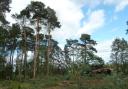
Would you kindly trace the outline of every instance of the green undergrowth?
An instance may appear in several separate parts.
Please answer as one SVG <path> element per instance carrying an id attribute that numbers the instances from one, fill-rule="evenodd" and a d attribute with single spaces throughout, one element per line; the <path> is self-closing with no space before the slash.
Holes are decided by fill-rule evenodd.
<path id="1" fill-rule="evenodd" d="M 50 87 L 56 86 L 59 82 L 63 80 L 61 76 L 49 76 L 49 78 L 45 78 L 45 77 L 34 79 L 26 80 L 19 82 L 20 81 L 15 81 L 9 80 L 11 81 L 7 80 L 1 80 L 0 83 L 0 89 L 44 89 Z"/>
<path id="2" fill-rule="evenodd" d="M 49 76 L 48 78 L 42 77 L 40 77 L 36 79 L 25 80 L 20 82 L 15 80 L 15 81 L 9 80 L 11 81 L 7 80 L 1 80 L 0 83 L 0 89 L 128 89 L 128 78 L 127 76 L 123 77 L 119 76 L 121 75 L 116 75 L 112 74 L 114 75 L 108 75 L 106 76 L 102 75 L 104 76 L 99 75 L 88 77 L 90 76 L 86 77 L 80 77 L 80 79 L 67 79 L 66 76 Z"/>

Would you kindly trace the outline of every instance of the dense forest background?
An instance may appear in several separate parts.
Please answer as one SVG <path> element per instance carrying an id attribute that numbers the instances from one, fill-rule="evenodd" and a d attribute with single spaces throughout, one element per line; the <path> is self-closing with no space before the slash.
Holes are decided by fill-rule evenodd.
<path id="1" fill-rule="evenodd" d="M 58 19 L 55 12 L 52 8 L 48 7 L 42 2 L 37 2 L 32 1 L 29 5 L 18 13 L 13 14 L 11 18 L 15 19 L 15 23 L 11 24 L 6 19 L 6 13 L 11 11 L 10 6 L 11 0 L 1 0 L 0 3 L 0 79 L 1 81 L 0 88 L 3 87 L 2 89 L 41 89 L 45 87 L 53 86 L 55 84 L 56 88 L 47 88 L 50 89 L 61 89 L 59 88 L 68 89 L 123 89 L 127 89 L 128 87 L 126 83 L 128 82 L 128 42 L 123 38 L 116 38 L 113 42 L 111 48 L 112 48 L 111 55 L 111 60 L 109 63 L 105 63 L 103 59 L 96 55 L 97 50 L 95 49 L 95 45 L 97 45 L 97 42 L 91 38 L 91 35 L 83 33 L 79 39 L 66 39 L 66 43 L 63 49 L 58 46 L 59 43 L 51 36 L 52 31 L 61 28 L 61 24 Z M 58 82 L 64 84 L 56 85 Z M 62 88 L 66 85 L 70 87 Z M 5 83 L 9 82 L 7 87 Z M 93 85 L 98 82 L 100 84 Z M 41 85 L 42 82 L 45 85 Z"/>

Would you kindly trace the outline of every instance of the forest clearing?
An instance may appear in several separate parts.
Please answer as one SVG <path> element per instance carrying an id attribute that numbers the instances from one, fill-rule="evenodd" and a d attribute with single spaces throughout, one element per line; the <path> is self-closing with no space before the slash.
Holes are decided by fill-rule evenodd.
<path id="1" fill-rule="evenodd" d="M 93 16 L 91 13 L 88 20 L 86 19 L 80 18 L 80 25 L 75 27 L 74 22 L 70 23 L 69 22 L 75 18 L 72 19 L 73 15 L 68 18 L 67 14 L 65 19 L 61 18 L 60 13 L 57 12 L 60 8 L 52 8 L 46 4 L 47 0 L 44 4 L 42 1 L 31 1 L 26 7 L 22 8 L 19 12 L 14 13 L 10 11 L 14 9 L 10 7 L 11 3 L 17 2 L 13 0 L 0 0 L 0 89 L 128 89 L 128 42 L 125 38 L 123 34 L 128 33 L 128 18 L 123 21 L 126 26 L 122 35 L 122 31 L 118 31 L 114 29 L 108 32 L 110 36 L 114 35 L 115 37 L 110 38 L 114 40 L 110 40 L 111 44 L 107 41 L 100 44 L 99 40 L 105 37 L 109 38 L 106 31 L 103 36 L 99 33 L 99 38 L 93 34 L 85 31 L 86 30 L 90 29 L 90 32 L 96 27 L 103 24 L 96 24 L 104 21 L 99 17 L 105 17 L 104 10 L 94 11 Z M 75 7 L 77 0 L 76 0 L 75 5 L 72 0 L 67 0 L 65 1 L 61 0 L 65 3 L 71 4 L 71 7 Z M 9 22 L 7 18 L 9 12 L 11 12 L 11 17 L 12 21 Z M 72 11 L 74 12 L 76 11 L 80 13 L 77 9 L 81 9 L 81 3 L 79 2 L 80 6 L 76 7 L 78 8 Z M 122 21 L 116 21 L 118 17 L 114 17 L 109 24 L 113 21 L 120 22 Z M 84 18 L 84 14 L 77 14 Z M 78 31 L 74 30 L 75 28 L 79 29 Z M 69 12 L 73 10 L 71 9 L 67 11 Z M 63 32 L 67 30 L 67 28 L 69 32 Z M 91 12 L 87 11 L 88 15 Z M 68 22 L 67 27 L 63 27 L 67 24 Z M 122 8 L 118 9 L 116 13 Z M 118 28 L 117 23 L 116 24 L 116 28 Z M 106 21 L 107 27 L 109 27 L 107 23 Z M 74 29 L 71 33 L 71 29 Z M 82 25 L 86 24 L 85 27 Z M 62 40 L 66 40 L 63 42 Z M 112 25 L 115 26 L 115 24 Z M 69 27 L 72 26 L 72 28 Z"/>

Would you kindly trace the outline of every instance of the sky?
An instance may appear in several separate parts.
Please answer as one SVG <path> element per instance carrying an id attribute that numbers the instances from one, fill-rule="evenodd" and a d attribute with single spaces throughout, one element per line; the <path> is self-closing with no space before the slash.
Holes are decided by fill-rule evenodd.
<path id="1" fill-rule="evenodd" d="M 81 34 L 85 33 L 86 34 L 90 34 L 92 38 L 92 39 L 96 40 L 98 44 L 95 47 L 98 51 L 97 55 L 101 57 L 107 62 L 110 60 L 111 48 L 112 43 L 115 38 L 125 38 L 126 40 L 128 39 L 128 35 L 125 34 L 126 32 L 127 27 L 126 22 L 128 19 L 128 0 L 12 0 L 11 7 L 11 12 L 7 14 L 7 19 L 12 23 L 14 23 L 14 20 L 11 18 L 11 14 L 18 13 L 28 5 L 32 1 L 39 1 L 43 2 L 46 6 L 50 6 L 52 8 L 56 11 L 56 14 L 61 24 L 62 25 L 60 29 L 54 29 L 56 30 L 52 32 L 53 38 L 59 42 L 59 45 L 62 49 L 66 42 L 65 39 L 79 39 Z"/>

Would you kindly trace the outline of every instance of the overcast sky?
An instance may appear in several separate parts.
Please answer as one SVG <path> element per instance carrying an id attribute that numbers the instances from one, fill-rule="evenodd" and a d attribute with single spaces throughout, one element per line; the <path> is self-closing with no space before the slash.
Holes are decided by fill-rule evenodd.
<path id="1" fill-rule="evenodd" d="M 96 40 L 98 44 L 96 47 L 98 51 L 97 55 L 101 56 L 105 61 L 109 61 L 110 60 L 110 56 L 111 46 L 110 48 L 112 41 L 116 38 L 120 38 L 125 37 L 123 38 L 128 39 L 127 35 L 125 35 L 126 23 L 126 22 L 128 19 L 128 0 L 12 0 L 11 9 L 11 14 L 17 13 L 24 8 L 31 2 L 29 1 L 41 1 L 47 6 L 49 6 L 55 10 L 60 21 L 62 26 L 60 29 L 57 29 L 52 33 L 54 38 L 55 39 L 61 44 L 59 44 L 62 48 L 65 43 L 65 39 L 71 39 L 69 38 L 75 39 L 79 39 L 81 33 L 86 33 L 91 35 L 92 37 L 92 39 Z M 7 19 L 13 23 L 14 21 L 7 13 Z"/>

